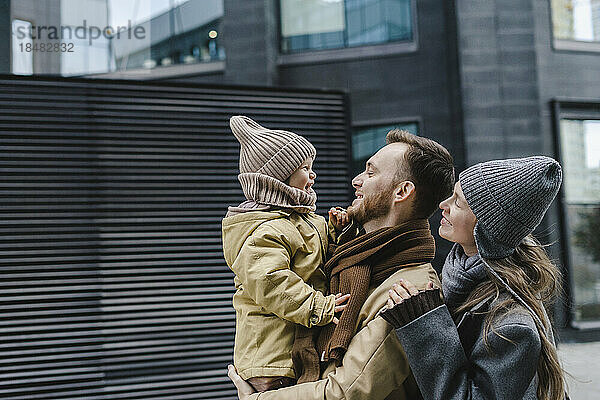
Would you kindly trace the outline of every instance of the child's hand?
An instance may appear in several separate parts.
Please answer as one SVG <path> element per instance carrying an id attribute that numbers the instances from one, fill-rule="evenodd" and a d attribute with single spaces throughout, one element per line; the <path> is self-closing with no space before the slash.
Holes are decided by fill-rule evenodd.
<path id="1" fill-rule="evenodd" d="M 341 231 L 344 227 L 350 223 L 350 219 L 348 215 L 346 210 L 340 207 L 332 207 L 329 211 L 329 216 L 330 220 L 337 231 Z"/>
<path id="2" fill-rule="evenodd" d="M 348 299 L 350 298 L 350 294 L 343 295 L 339 293 L 335 295 L 335 305 L 334 312 L 335 314 L 340 313 L 346 308 Z M 337 325 L 339 323 L 339 319 L 336 317 L 333 318 L 333 323 Z"/>

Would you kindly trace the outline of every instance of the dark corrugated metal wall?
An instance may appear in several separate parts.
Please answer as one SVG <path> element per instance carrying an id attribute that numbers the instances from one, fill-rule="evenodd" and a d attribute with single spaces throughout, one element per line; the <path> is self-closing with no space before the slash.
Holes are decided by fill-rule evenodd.
<path id="1" fill-rule="evenodd" d="M 348 145 L 344 93 L 257 88 L 170 85 L 135 82 L 0 77 L 0 197 L 0 399 L 231 399 L 235 393 L 225 374 L 225 365 L 231 361 L 234 327 L 232 275 L 222 258 L 219 223 L 227 205 L 236 205 L 243 197 L 236 178 L 239 146 L 227 126 L 231 114 L 245 114 L 272 128 L 286 128 L 306 135 L 318 149 L 316 165 L 320 212 L 335 204 L 348 203 Z"/>

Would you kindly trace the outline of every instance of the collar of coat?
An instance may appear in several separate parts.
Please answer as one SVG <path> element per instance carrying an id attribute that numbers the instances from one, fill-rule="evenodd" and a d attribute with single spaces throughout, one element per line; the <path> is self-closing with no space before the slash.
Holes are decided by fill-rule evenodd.
<path id="1" fill-rule="evenodd" d="M 420 241 L 420 254 L 411 261 L 410 265 L 402 265 L 406 267 L 415 266 L 431 262 L 435 255 L 435 242 L 430 230 L 429 222 L 425 219 L 415 219 L 393 227 L 385 227 L 369 233 L 364 234 L 338 247 L 333 256 L 324 266 L 324 270 L 328 277 L 339 273 L 345 269 L 358 264 L 379 264 L 387 258 L 393 263 L 393 255 L 400 253 L 413 247 Z"/>
<path id="2" fill-rule="evenodd" d="M 242 173 L 238 175 L 245 197 L 249 200 L 261 205 L 266 205 L 285 208 L 289 208 L 300 213 L 314 212 L 316 209 L 316 204 L 317 196 L 315 191 L 311 188 L 307 191 L 287 185 L 287 184 L 277 179 L 267 175 L 259 173 Z"/>

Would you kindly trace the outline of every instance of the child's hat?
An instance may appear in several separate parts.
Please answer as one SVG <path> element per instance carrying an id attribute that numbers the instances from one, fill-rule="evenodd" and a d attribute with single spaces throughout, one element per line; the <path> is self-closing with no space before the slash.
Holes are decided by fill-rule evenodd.
<path id="1" fill-rule="evenodd" d="M 282 130 L 274 130 L 263 127 L 253 120 L 245 116 L 232 116 L 230 120 L 230 126 L 233 133 L 241 144 L 239 167 L 241 174 L 248 173 L 257 173 L 265 175 L 284 181 L 308 158 L 314 158 L 316 154 L 314 146 L 307 140 L 301 136 L 294 133 Z"/>
<path id="2" fill-rule="evenodd" d="M 316 211 L 316 194 L 311 186 L 306 190 L 290 186 L 284 182 L 309 158 L 314 158 L 316 154 L 314 146 L 306 139 L 294 133 L 281 130 L 273 130 L 263 127 L 248 117 L 242 116 L 235 116 L 230 118 L 230 126 L 233 133 L 241 144 L 239 167 L 240 171 L 238 178 L 247 199 L 261 205 L 267 205 L 292 209 L 302 213 Z"/>

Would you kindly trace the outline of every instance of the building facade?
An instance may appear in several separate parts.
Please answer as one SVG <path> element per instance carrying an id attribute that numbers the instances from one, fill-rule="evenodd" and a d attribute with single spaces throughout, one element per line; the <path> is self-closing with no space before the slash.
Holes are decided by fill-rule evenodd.
<path id="1" fill-rule="evenodd" d="M 0 35 L 12 36 L 11 49 L 0 48 L 0 69 L 20 74 L 52 74 L 201 83 L 340 89 L 346 91 L 351 102 L 352 168 L 357 172 L 367 156 L 379 148 L 388 129 L 399 126 L 443 143 L 453 153 L 458 169 L 489 159 L 545 154 L 561 160 L 566 177 L 560 194 L 537 233 L 544 242 L 557 242 L 551 249 L 564 271 L 566 300 L 557 304 L 556 319 L 568 337 L 600 339 L 600 248 L 590 236 L 600 224 L 600 1 L 596 0 L 220 0 L 166 1 L 158 7 L 153 2 L 96 0 L 74 2 L 54 0 L 41 9 L 38 2 L 2 0 Z M 105 35 L 79 54 L 19 53 L 18 47 L 39 40 L 30 38 L 15 39 L 15 27 L 45 24 L 80 25 L 84 10 L 92 6 L 98 8 L 88 25 L 121 25 L 127 28 Z M 124 38 L 135 29 L 128 21 L 148 34 L 136 42 Z M 447 242 L 439 240 L 438 264 L 450 247 Z M 436 229 L 439 216 L 431 222 Z"/>

